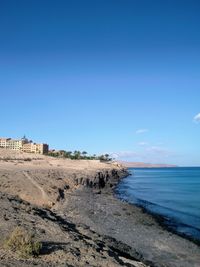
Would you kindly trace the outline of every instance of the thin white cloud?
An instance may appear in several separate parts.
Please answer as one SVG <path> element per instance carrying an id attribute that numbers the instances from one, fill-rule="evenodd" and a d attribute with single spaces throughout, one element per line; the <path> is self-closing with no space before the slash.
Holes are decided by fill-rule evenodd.
<path id="1" fill-rule="evenodd" d="M 134 150 L 136 151 L 120 151 L 109 153 L 108 153 L 113 159 L 125 161 L 136 162 L 155 163 L 173 163 L 174 158 L 176 155 L 174 152 L 164 147 L 160 146 L 153 146 L 147 145 L 143 147 L 142 146 L 140 151 Z"/>
<path id="2" fill-rule="evenodd" d="M 149 146 L 146 150 L 147 152 L 159 155 L 165 156 L 169 156 L 170 152 L 168 149 L 158 146 Z"/>
<path id="3" fill-rule="evenodd" d="M 116 159 L 123 158 L 129 158 L 137 156 L 137 153 L 133 151 L 121 151 L 117 152 L 113 152 L 108 154 L 112 156 L 111 157 Z"/>
<path id="4" fill-rule="evenodd" d="M 200 113 L 198 113 L 198 114 L 194 116 L 193 121 L 196 123 L 200 123 Z"/>
<path id="5" fill-rule="evenodd" d="M 145 133 L 149 131 L 148 129 L 138 129 L 136 132 L 136 134 L 141 134 Z"/>
<path id="6" fill-rule="evenodd" d="M 147 146 L 149 144 L 146 142 L 139 142 L 138 145 L 141 146 Z"/>

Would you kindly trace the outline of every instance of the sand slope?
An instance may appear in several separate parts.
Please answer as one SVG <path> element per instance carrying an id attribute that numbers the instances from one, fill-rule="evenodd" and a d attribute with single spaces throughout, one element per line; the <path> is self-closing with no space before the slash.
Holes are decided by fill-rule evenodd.
<path id="1" fill-rule="evenodd" d="M 3 192 L 18 196 L 23 199 L 37 205 L 51 207 L 55 205 L 64 198 L 65 194 L 71 192 L 84 183 L 86 179 L 93 180 L 98 172 L 110 172 L 113 168 L 120 169 L 119 166 L 106 163 L 101 163 L 96 160 L 78 160 L 60 159 L 41 155 L 29 154 L 17 151 L 0 149 L 0 191 Z"/>

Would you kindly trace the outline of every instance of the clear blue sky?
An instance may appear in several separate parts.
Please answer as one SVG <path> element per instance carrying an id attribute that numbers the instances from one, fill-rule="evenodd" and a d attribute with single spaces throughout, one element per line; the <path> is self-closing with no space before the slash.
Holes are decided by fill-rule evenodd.
<path id="1" fill-rule="evenodd" d="M 28 0 L 0 0 L 0 9 L 0 136 L 18 138 L 25 134 L 30 138 L 38 142 L 48 142 L 52 148 L 72 150 L 85 150 L 91 153 L 111 153 L 122 159 L 137 161 L 171 163 L 182 165 L 200 165 L 200 116 L 193 120 L 200 112 L 200 1 L 196 0 L 181 1 L 117 0 Z"/>

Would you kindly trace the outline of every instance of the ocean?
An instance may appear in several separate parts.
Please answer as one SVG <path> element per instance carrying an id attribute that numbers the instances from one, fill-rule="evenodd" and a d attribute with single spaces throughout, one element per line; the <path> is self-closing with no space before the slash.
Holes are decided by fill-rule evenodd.
<path id="1" fill-rule="evenodd" d="M 118 186 L 116 192 L 119 198 L 128 202 L 139 205 L 149 212 L 162 218 L 165 225 L 170 229 L 189 238 L 194 239 L 199 242 L 200 240 L 200 167 L 187 167 L 179 168 L 154 168 L 148 169 L 138 168 L 130 168 L 129 171 L 131 175 L 121 181 Z"/>

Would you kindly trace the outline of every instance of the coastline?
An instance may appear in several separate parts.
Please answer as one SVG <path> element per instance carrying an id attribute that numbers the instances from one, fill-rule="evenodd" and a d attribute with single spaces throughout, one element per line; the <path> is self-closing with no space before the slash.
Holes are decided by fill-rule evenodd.
<path id="1" fill-rule="evenodd" d="M 103 235 L 107 235 L 128 245 L 135 251 L 134 257 L 138 260 L 149 266 L 160 267 L 166 266 L 169 267 L 199 267 L 200 257 L 200 247 L 184 237 L 170 231 L 162 222 L 162 216 L 156 216 L 147 212 L 145 209 L 136 205 L 125 202 L 118 199 L 115 193 L 116 185 L 125 177 L 123 176 L 114 181 L 114 186 L 110 188 L 109 183 L 113 184 L 113 181 L 109 181 L 105 188 L 98 190 L 95 188 L 84 187 L 76 191 L 76 194 L 67 198 L 62 209 L 64 215 L 67 211 L 69 218 L 76 223 L 83 223 L 90 227 L 93 230 Z"/>
<path id="2" fill-rule="evenodd" d="M 121 179 L 116 187 L 115 186 L 114 192 L 115 196 L 122 201 L 124 201 L 130 204 L 130 205 L 134 205 L 142 210 L 142 212 L 150 215 L 166 230 L 170 232 L 186 239 L 200 246 L 200 242 L 199 229 L 196 228 L 179 221 L 177 216 L 173 218 L 173 213 L 170 217 L 169 213 L 165 213 L 162 206 L 157 207 L 157 205 L 139 198 L 127 199 L 126 197 L 124 198 L 123 194 L 120 190 L 120 183 L 122 182 L 123 185 L 123 179 Z M 181 231 L 182 227 L 186 232 Z M 131 172 L 129 176 L 133 175 Z M 193 231 L 192 235 L 191 231 Z"/>
<path id="3" fill-rule="evenodd" d="M 140 208 L 142 213 L 145 213 L 153 217 L 160 226 L 165 230 L 183 238 L 187 240 L 192 242 L 200 247 L 200 240 L 188 235 L 184 234 L 184 233 L 177 230 L 176 231 L 177 226 L 172 224 L 174 224 L 174 222 L 172 221 L 167 221 L 171 219 L 167 218 L 166 219 L 164 215 L 157 214 L 157 213 L 150 210 L 146 208 L 141 204 L 131 203 L 127 201 L 123 200 L 123 199 L 116 195 L 116 198 L 121 199 L 119 200 L 124 201 L 131 205 L 133 205 L 139 208 L 139 210 Z M 187 228 L 187 225 L 186 226 Z"/>
<path id="4" fill-rule="evenodd" d="M 119 266 L 148 267 L 199 267 L 200 257 L 200 248 L 195 244 L 164 229 L 154 217 L 135 205 L 124 202 L 117 198 L 115 194 L 115 189 L 119 182 L 128 175 L 127 169 L 116 163 L 105 163 L 94 161 L 75 161 L 45 157 L 36 158 L 31 155 L 22 154 L 6 151 L 10 153 L 10 158 L 0 160 L 0 175 L 1 179 L 0 190 L 1 205 L 0 222 L 0 232 L 1 236 L 0 249 L 0 266 L 32 266 L 36 265 L 43 266 L 68 266 L 81 267 L 86 266 L 97 267 L 102 266 L 115 267 Z M 9 253 L 2 247 L 2 243 L 18 224 L 34 232 L 44 245 L 45 251 L 39 257 L 25 260 L 16 258 L 15 254 Z M 26 161 L 28 155 L 32 160 Z M 1 154 L 5 156 L 5 151 Z"/>
<path id="5" fill-rule="evenodd" d="M 30 154 L 20 153 L 13 151 L 0 150 L 0 155 L 2 155 L 0 162 L 0 179 L 1 177 L 0 190 L 1 207 L 0 218 L 0 233 L 1 237 L 0 244 L 0 266 L 4 267 L 35 266 L 48 266 L 54 267 L 58 266 L 81 267 L 89 266 L 94 267 L 104 266 L 107 267 L 130 266 L 135 267 L 146 267 L 144 264 L 136 260 L 134 249 L 124 243 L 106 235 L 100 234 L 92 230 L 81 220 L 79 224 L 77 220 L 70 220 L 69 216 L 69 209 L 64 215 L 62 209 L 64 202 L 72 198 L 72 196 L 85 189 L 89 189 L 96 188 L 96 193 L 100 196 L 100 190 L 98 189 L 107 185 L 111 188 L 118 182 L 119 178 L 126 175 L 126 171 L 117 164 L 108 164 L 104 162 L 83 160 L 82 161 L 76 160 L 55 159 L 47 156 L 35 156 Z M 16 228 L 20 227 L 25 231 L 27 231 L 39 241 L 42 245 L 41 253 L 36 257 L 31 256 L 27 258 L 21 257 L 15 249 L 6 249 L 5 243 Z M 74 219 L 78 209 L 73 213 Z M 110 182 L 112 177 L 114 182 Z M 74 205 L 78 204 L 75 200 Z"/>

